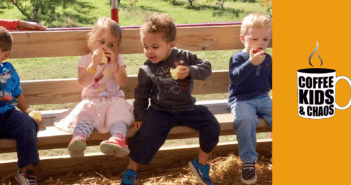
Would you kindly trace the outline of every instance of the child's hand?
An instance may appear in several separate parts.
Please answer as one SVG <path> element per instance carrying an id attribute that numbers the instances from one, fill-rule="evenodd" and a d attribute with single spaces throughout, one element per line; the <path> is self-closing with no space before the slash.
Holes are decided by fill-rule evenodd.
<path id="1" fill-rule="evenodd" d="M 44 31 L 48 28 L 46 27 L 41 25 L 35 22 L 29 22 L 20 20 L 18 24 L 18 28 L 21 30 L 35 30 Z"/>
<path id="2" fill-rule="evenodd" d="M 32 118 L 38 123 L 41 123 L 43 121 L 42 117 L 41 112 L 33 110 L 34 111 L 31 111 L 28 115 Z"/>
<path id="3" fill-rule="evenodd" d="M 104 50 L 105 55 L 108 59 L 109 58 L 110 61 L 107 62 L 111 62 L 113 66 L 113 71 L 116 72 L 118 71 L 119 66 L 118 59 L 118 55 L 117 57 L 118 52 L 114 52 L 113 50 L 107 49 L 108 50 Z"/>
<path id="4" fill-rule="evenodd" d="M 103 51 L 101 46 L 99 49 L 97 49 L 94 51 L 93 52 L 91 65 L 95 67 L 97 67 L 99 65 L 104 65 L 101 60 L 102 53 Z"/>
<path id="5" fill-rule="evenodd" d="M 183 79 L 189 76 L 190 73 L 189 68 L 188 66 L 179 66 L 179 74 L 178 78 L 181 79 Z"/>
<path id="6" fill-rule="evenodd" d="M 142 121 L 135 121 L 133 125 L 134 125 L 134 128 L 139 129 L 141 127 L 142 123 Z"/>
<path id="7" fill-rule="evenodd" d="M 254 49 L 251 49 L 250 52 L 250 59 L 249 59 L 253 65 L 257 66 L 257 65 L 261 64 L 264 60 L 266 56 L 264 53 L 266 52 L 264 50 L 257 52 L 259 53 L 254 53 Z"/>

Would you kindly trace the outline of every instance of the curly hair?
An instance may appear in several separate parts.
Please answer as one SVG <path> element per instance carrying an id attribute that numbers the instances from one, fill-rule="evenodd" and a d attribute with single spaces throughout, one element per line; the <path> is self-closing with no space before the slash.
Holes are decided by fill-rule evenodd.
<path id="1" fill-rule="evenodd" d="M 174 23 L 174 19 L 172 18 L 167 14 L 166 13 L 162 14 L 155 13 L 151 15 L 146 22 L 144 22 L 140 29 L 140 34 L 142 38 L 146 33 L 163 33 L 164 39 L 169 43 L 175 41 L 176 37 L 176 27 Z"/>

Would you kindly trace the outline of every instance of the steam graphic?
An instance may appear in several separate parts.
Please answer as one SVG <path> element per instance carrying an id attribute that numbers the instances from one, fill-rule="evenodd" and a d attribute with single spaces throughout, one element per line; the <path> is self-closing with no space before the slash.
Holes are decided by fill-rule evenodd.
<path id="1" fill-rule="evenodd" d="M 315 49 L 313 51 L 309 57 L 309 63 L 313 68 L 313 65 L 311 63 L 311 59 L 312 57 L 318 49 L 319 45 L 319 44 L 316 40 L 316 45 L 317 45 Z M 319 53 L 318 52 L 318 56 L 321 61 L 321 65 L 319 66 L 322 66 L 323 62 L 320 56 L 319 57 Z"/>

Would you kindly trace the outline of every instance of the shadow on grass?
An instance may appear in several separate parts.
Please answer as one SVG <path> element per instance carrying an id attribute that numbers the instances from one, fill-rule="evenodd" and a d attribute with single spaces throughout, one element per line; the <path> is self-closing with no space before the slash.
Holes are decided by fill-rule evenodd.
<path id="1" fill-rule="evenodd" d="M 242 2 L 246 3 L 246 2 L 250 3 L 254 3 L 257 1 L 255 0 L 231 0 L 234 2 L 239 2 L 237 1 Z"/>
<path id="2" fill-rule="evenodd" d="M 4 10 L 8 9 L 7 8 L 5 5 L 1 4 L 1 1 L 0 4 L 0 14 L 4 14 Z"/>
<path id="3" fill-rule="evenodd" d="M 191 7 L 189 3 L 183 2 L 179 2 L 175 0 L 164 0 L 162 1 L 169 2 L 174 6 L 182 7 L 186 8 L 185 9 L 198 11 L 205 10 L 209 10 L 213 12 L 213 16 L 215 17 L 216 16 L 220 17 L 223 16 L 230 14 L 235 15 L 233 16 L 239 17 L 239 15 L 245 13 L 245 11 L 244 10 L 229 8 L 221 8 L 220 5 L 215 5 L 197 4 L 192 6 Z M 255 2 L 255 0 L 233 0 L 235 3 L 235 1 L 239 1 L 251 3 Z"/>
<path id="4" fill-rule="evenodd" d="M 161 10 L 150 7 L 141 6 L 137 6 L 140 8 L 144 11 L 148 11 L 162 13 L 166 13 L 166 12 Z"/>
<path id="5" fill-rule="evenodd" d="M 88 25 L 93 25 L 98 17 L 92 16 L 90 14 L 91 10 L 96 9 L 97 7 L 87 2 L 82 2 L 77 0 L 75 4 L 74 4 L 72 8 L 75 11 L 69 11 L 63 10 L 63 12 L 56 12 L 58 13 L 48 15 L 42 18 L 41 22 L 42 21 L 46 22 L 46 26 L 51 27 L 78 27 L 80 23 L 81 24 Z"/>
<path id="6" fill-rule="evenodd" d="M 74 7 L 74 10 L 78 12 L 79 13 L 90 13 L 90 11 L 97 8 L 98 7 L 94 6 L 91 4 L 87 2 L 83 2 L 77 1 Z"/>

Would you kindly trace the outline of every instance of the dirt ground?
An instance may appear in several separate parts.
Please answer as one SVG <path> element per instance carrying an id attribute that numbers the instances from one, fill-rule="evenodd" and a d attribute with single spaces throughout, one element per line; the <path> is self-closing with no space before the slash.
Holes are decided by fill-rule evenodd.
<path id="1" fill-rule="evenodd" d="M 187 164 L 189 161 L 182 161 L 171 168 L 163 169 L 156 169 L 145 171 L 138 171 L 136 185 L 198 185 L 196 178 L 190 170 Z M 38 185 L 67 185 L 65 184 L 74 185 L 83 184 L 98 185 L 102 184 L 111 185 L 119 185 L 122 177 L 122 173 L 105 172 L 101 173 L 97 172 L 81 173 L 71 172 L 63 176 L 43 177 L 38 177 Z M 226 157 L 216 157 L 208 162 L 211 166 L 210 175 L 214 185 L 242 185 L 241 179 L 241 166 L 242 164 L 239 157 L 231 154 Z M 260 157 L 259 161 L 256 164 L 256 171 L 258 178 L 256 185 L 272 185 L 272 164 L 268 158 Z M 8 185 L 17 184 L 14 179 L 14 175 L 0 180 L 0 185 Z"/>

